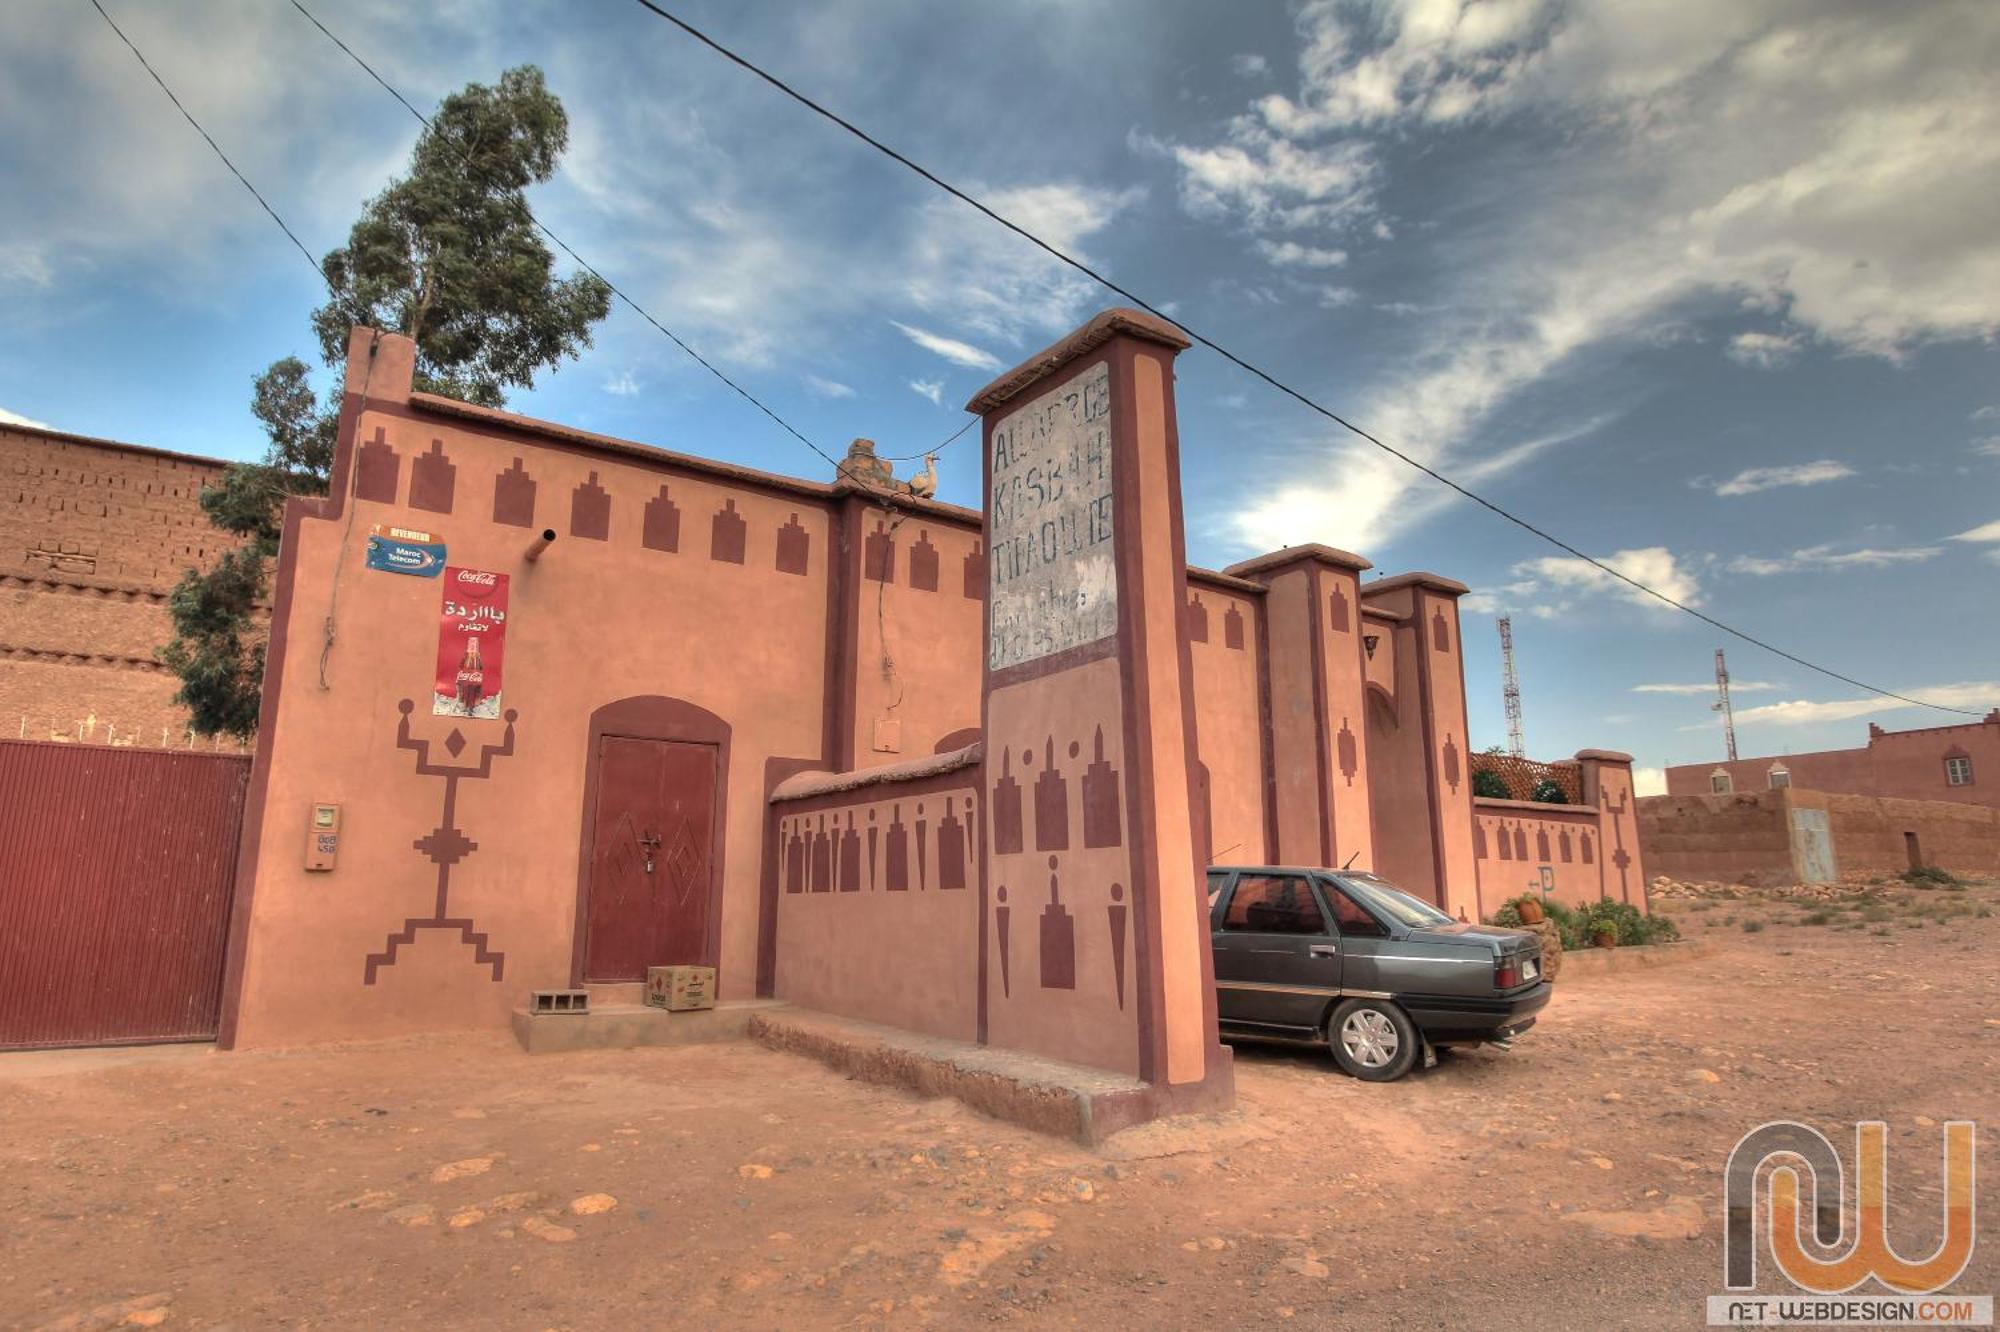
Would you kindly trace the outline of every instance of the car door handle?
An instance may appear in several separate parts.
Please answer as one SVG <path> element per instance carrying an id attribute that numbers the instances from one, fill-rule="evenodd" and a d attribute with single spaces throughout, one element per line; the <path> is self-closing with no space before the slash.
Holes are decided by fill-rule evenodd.
<path id="1" fill-rule="evenodd" d="M 1336 957 L 1340 955 L 1337 945 L 1320 944 L 1322 945 L 1310 945 L 1309 954 L 1315 957 Z"/>

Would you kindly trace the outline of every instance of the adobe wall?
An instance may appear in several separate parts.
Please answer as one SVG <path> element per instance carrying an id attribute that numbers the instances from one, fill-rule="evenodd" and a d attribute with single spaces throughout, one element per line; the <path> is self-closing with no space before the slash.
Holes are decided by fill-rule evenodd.
<path id="1" fill-rule="evenodd" d="M 1797 882 L 1791 854 L 1788 808 L 1785 791 L 1755 791 L 1720 795 L 1706 794 L 1649 796 L 1637 800 L 1639 835 L 1649 872 L 1678 880 L 1732 882 L 1769 886 Z"/>
<path id="2" fill-rule="evenodd" d="M 835 671 L 851 665 L 850 731 L 835 761 L 841 769 L 891 764 L 936 752 L 942 741 L 958 748 L 979 725 L 980 644 L 984 626 L 985 565 L 978 514 L 941 505 L 891 510 L 850 494 L 839 507 L 843 538 L 841 555 L 851 566 L 839 585 L 858 591 L 840 610 L 846 642 Z"/>
<path id="3" fill-rule="evenodd" d="M 1193 696 L 1198 723 L 1197 742 L 1206 803 L 1196 802 L 1196 819 L 1205 819 L 1205 858 L 1211 863 L 1263 864 L 1267 857 L 1265 760 L 1260 685 L 1264 646 L 1257 629 L 1261 594 L 1246 592 L 1236 580 L 1190 572 L 1186 631 L 1190 645 Z"/>
<path id="4" fill-rule="evenodd" d="M 712 847 L 721 898 L 709 949 L 724 999 L 753 995 L 758 978 L 760 870 L 768 791 L 789 771 L 823 764 L 828 695 L 829 491 L 408 393 L 410 344 L 384 335 L 369 373 L 368 330 L 356 330 L 332 499 L 289 506 L 260 739 L 248 811 L 223 1042 L 267 1045 L 415 1030 L 501 1026 L 529 988 L 570 986 L 580 976 L 580 866 L 594 715 L 625 700 L 641 734 L 720 740 L 721 781 Z M 448 545 L 448 564 L 510 577 L 500 719 L 434 717 L 431 702 L 445 581 L 364 568 L 365 539 L 374 523 L 431 531 Z M 338 868 L 326 874 L 301 867 L 309 805 L 326 800 L 344 807 Z M 537 563 L 524 559 L 531 535 L 547 525 L 559 536 Z M 322 625 L 331 612 L 337 632 L 321 679 Z"/>
<path id="5" fill-rule="evenodd" d="M 1467 715 L 1458 606 L 1465 584 L 1420 571 L 1360 584 L 1363 609 L 1387 613 L 1373 622 L 1393 627 L 1394 701 L 1372 690 L 1367 737 L 1375 870 L 1455 916 L 1476 920 L 1485 915 L 1472 836 L 1473 810 L 1469 776 Z"/>
<path id="6" fill-rule="evenodd" d="M 781 784 L 772 797 L 776 830 L 777 920 L 775 994 L 798 1005 L 957 1040 L 977 1040 L 981 879 L 981 747 L 974 745 L 953 754 L 845 774 L 804 773 Z"/>
<path id="7" fill-rule="evenodd" d="M 1489 914 L 1505 901 L 1524 892 L 1546 890 L 1542 869 L 1547 868 L 1546 894 L 1570 906 L 1597 901 L 1603 893 L 1599 810 L 1593 806 L 1561 806 L 1478 797 L 1474 799 L 1473 851 L 1478 862 L 1482 899 Z"/>
<path id="8" fill-rule="evenodd" d="M 2000 711 L 1979 722 L 1894 732 L 1871 725 L 1865 747 L 1751 758 L 1707 764 L 1686 764 L 1666 768 L 1668 794 L 1709 794 L 1714 773 L 1728 772 L 1737 793 L 1770 790 L 1771 769 L 1780 765 L 1789 773 L 1791 788 L 1904 799 L 1948 801 L 2000 808 Z M 1957 755 L 1971 760 L 1974 780 L 1968 785 L 1952 786 L 1947 779 L 1946 758 Z"/>
<path id="9" fill-rule="evenodd" d="M 1921 801 L 1794 790 L 1791 797 L 1795 807 L 1826 809 L 1841 876 L 1896 876 L 1912 866 L 1907 835 L 1915 834 L 1919 861 L 1962 875 L 2000 877 L 2000 811 L 1945 801 Z"/>
<path id="10" fill-rule="evenodd" d="M 211 526 L 198 504 L 202 487 L 221 475 L 227 464 L 214 460 L 30 428 L 0 426 L 0 733 L 11 737 L 184 747 L 189 744 L 186 712 L 172 701 L 180 681 L 158 664 L 155 651 L 173 636 L 166 598 L 186 567 L 207 564 L 234 540 Z"/>

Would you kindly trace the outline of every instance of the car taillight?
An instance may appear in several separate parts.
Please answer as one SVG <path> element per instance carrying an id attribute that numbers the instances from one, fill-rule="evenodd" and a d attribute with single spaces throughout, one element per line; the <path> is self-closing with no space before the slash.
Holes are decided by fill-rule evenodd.
<path id="1" fill-rule="evenodd" d="M 1495 981 L 1496 988 L 1504 990 L 1516 987 L 1521 981 L 1521 972 L 1517 961 L 1513 959 L 1502 959 L 1496 964 Z"/>

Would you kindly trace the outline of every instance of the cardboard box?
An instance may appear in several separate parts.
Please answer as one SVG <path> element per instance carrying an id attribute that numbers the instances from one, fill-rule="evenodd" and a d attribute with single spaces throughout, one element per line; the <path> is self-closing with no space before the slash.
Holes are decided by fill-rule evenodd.
<path id="1" fill-rule="evenodd" d="M 713 1008 L 715 1000 L 715 969 L 710 967 L 682 965 L 647 968 L 646 1004 L 676 1012 Z"/>

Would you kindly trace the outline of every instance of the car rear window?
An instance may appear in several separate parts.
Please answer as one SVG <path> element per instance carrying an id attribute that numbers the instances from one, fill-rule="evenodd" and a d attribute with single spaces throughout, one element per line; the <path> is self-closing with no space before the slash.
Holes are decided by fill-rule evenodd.
<path id="1" fill-rule="evenodd" d="M 1266 875 L 1244 874 L 1239 877 L 1223 919 L 1222 928 L 1228 931 L 1305 934 L 1322 934 L 1326 932 L 1325 922 L 1308 881 L 1300 875 Z"/>
<path id="2" fill-rule="evenodd" d="M 1414 928 L 1455 924 L 1449 915 L 1384 881 L 1371 876 L 1349 875 L 1342 878 L 1342 887 L 1353 893 L 1357 900 L 1379 913 Z"/>

